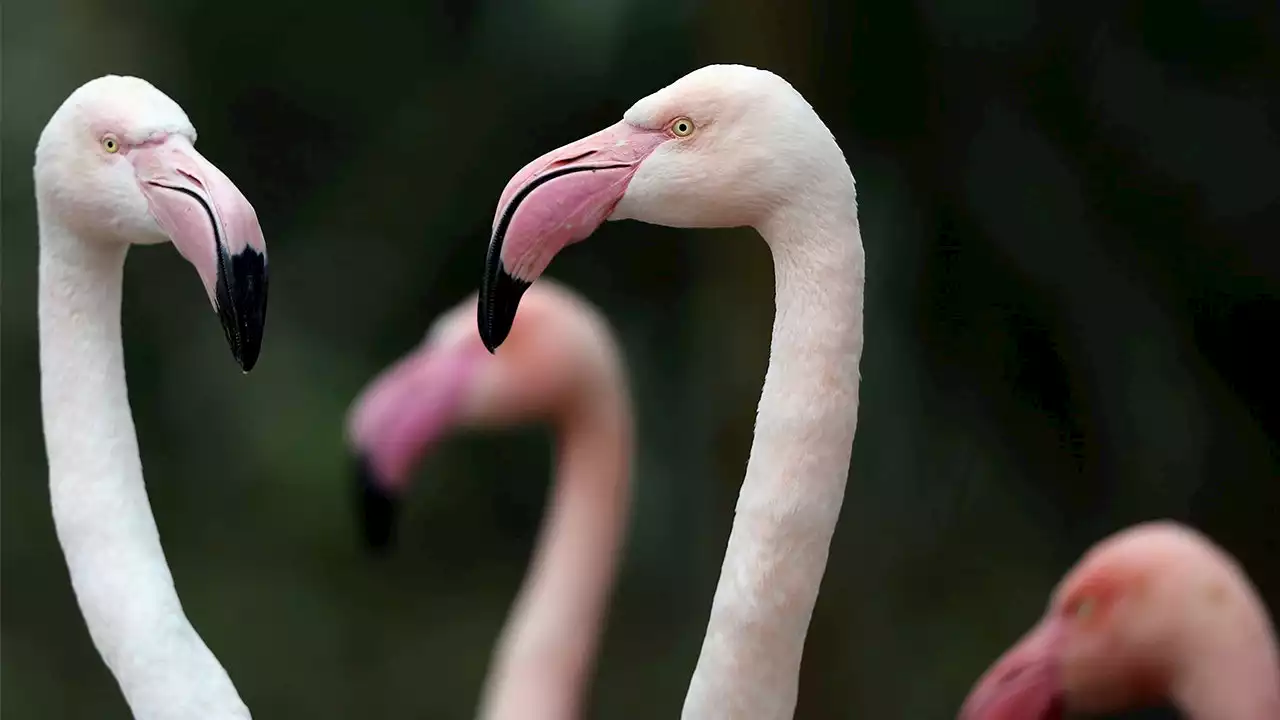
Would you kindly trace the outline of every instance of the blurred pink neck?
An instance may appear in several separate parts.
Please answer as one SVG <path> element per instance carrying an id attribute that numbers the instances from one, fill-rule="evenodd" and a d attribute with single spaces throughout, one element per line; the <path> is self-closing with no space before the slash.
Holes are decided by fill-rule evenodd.
<path id="1" fill-rule="evenodd" d="M 226 673 L 185 617 L 166 563 L 148 501 L 126 386 L 120 322 L 125 245 L 83 241 L 44 214 L 40 215 L 39 316 L 42 414 L 49 467 L 50 496 L 55 526 L 79 606 L 97 650 L 117 680 L 134 716 L 148 720 L 185 717 L 244 718 L 250 717 Z"/>
<path id="2" fill-rule="evenodd" d="M 1186 674 L 1174 690 L 1174 700 L 1190 720 L 1275 720 L 1280 718 L 1280 664 L 1274 630 L 1267 618 L 1260 599 L 1251 597 L 1249 608 L 1255 620 L 1224 632 L 1216 625 L 1212 625 L 1214 634 L 1188 661 Z"/>
<path id="3" fill-rule="evenodd" d="M 621 377 L 611 388 L 592 394 L 587 406 L 574 406 L 559 426 L 559 461 L 549 509 L 529 572 L 498 645 L 483 695 L 479 717 L 491 720 L 563 720 L 579 717 L 603 625 L 628 519 L 632 430 L 629 402 Z"/>
<path id="4" fill-rule="evenodd" d="M 863 344 L 863 295 L 865 264 L 856 211 L 853 180 L 840 158 L 841 174 L 807 196 L 807 204 L 783 208 L 759 229 L 774 251 L 777 308 L 769 363 L 760 401 L 752 449 L 700 657 L 685 702 L 682 716 L 688 720 L 749 717 L 755 720 L 784 720 L 794 715 L 803 647 L 843 499 L 857 417 L 860 356 Z"/>

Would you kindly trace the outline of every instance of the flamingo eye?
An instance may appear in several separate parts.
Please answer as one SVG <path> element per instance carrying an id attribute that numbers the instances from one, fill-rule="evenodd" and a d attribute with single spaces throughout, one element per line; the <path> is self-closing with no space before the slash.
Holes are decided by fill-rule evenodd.
<path id="1" fill-rule="evenodd" d="M 1096 600 L 1092 597 L 1085 597 L 1074 602 L 1068 609 L 1069 613 L 1075 618 L 1081 620 L 1085 620 L 1092 616 L 1096 608 Z"/>
<path id="2" fill-rule="evenodd" d="M 118 152 L 120 148 L 120 143 L 114 135 L 108 134 L 102 138 L 101 143 L 103 148 L 106 152 L 114 154 Z"/>
<path id="3" fill-rule="evenodd" d="M 672 122 L 670 126 L 671 132 L 678 137 L 687 137 L 693 133 L 695 127 L 691 119 L 684 117 L 679 117 Z"/>

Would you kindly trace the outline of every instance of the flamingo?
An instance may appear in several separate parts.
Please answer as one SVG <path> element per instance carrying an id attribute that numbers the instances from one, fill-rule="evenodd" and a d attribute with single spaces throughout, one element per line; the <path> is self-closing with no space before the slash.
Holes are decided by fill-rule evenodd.
<path id="1" fill-rule="evenodd" d="M 1171 521 L 1149 521 L 1121 531 L 1095 545 L 1059 583 L 1041 620 L 979 679 L 958 715 L 963 720 L 1053 720 L 1066 712 L 1115 713 L 1170 700 L 1192 720 L 1274 720 L 1280 717 L 1280 659 L 1274 627 L 1262 602 L 1241 566 L 1225 551 L 1196 530 Z"/>
<path id="2" fill-rule="evenodd" d="M 714 65 L 700 68 L 630 106 L 619 123 L 535 159 L 509 181 L 498 203 L 482 281 L 477 323 L 486 346 L 494 353 L 509 333 L 522 296 L 562 247 L 589 237 L 605 220 L 634 219 L 672 227 L 753 227 L 765 238 L 774 258 L 776 305 L 769 364 L 761 393 L 752 447 L 700 655 L 683 706 L 684 719 L 728 718 L 783 719 L 794 715 L 803 647 L 843 499 L 856 425 L 863 333 L 865 262 L 857 214 L 854 178 L 837 142 L 806 100 L 788 82 L 768 71 L 737 65 Z"/>
<path id="3" fill-rule="evenodd" d="M 530 569 L 500 640 L 482 694 L 479 717 L 491 720 L 565 720 L 581 716 L 581 704 L 605 616 L 627 522 L 633 423 L 623 362 L 608 324 L 595 308 L 567 288 L 547 282 L 528 294 L 524 312 L 510 339 L 510 352 L 491 358 L 474 330 L 475 294 L 436 320 L 422 344 L 370 383 L 353 404 L 348 416 L 348 444 L 356 455 L 366 535 L 375 548 L 388 545 L 398 499 L 406 489 L 414 465 L 428 449 L 455 428 L 506 426 L 531 421 L 550 423 L 558 434 L 558 467 L 550 511 Z"/>
<path id="4" fill-rule="evenodd" d="M 130 245 L 171 241 L 197 272 L 220 319 L 233 356 L 244 372 L 252 370 L 260 351 L 267 300 L 267 268 L 264 239 L 253 208 L 231 180 L 194 149 L 196 133 L 186 114 L 174 101 L 143 79 L 106 75 L 76 89 L 52 115 L 36 146 L 34 173 L 39 229 L 39 333 L 42 416 L 49 468 L 53 518 L 76 598 L 95 646 L 117 682 L 135 717 L 145 720 L 250 718 L 227 673 L 183 614 L 147 498 L 126 385 L 120 320 L 124 261 Z"/>

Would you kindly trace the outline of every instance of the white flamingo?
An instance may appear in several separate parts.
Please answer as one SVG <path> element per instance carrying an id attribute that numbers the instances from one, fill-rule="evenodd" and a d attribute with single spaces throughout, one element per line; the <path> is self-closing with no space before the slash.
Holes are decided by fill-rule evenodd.
<path id="1" fill-rule="evenodd" d="M 482 283 L 478 321 L 482 339 L 492 352 L 506 339 L 522 294 L 563 246 L 584 239 L 607 219 L 634 219 L 674 227 L 754 227 L 770 245 L 775 265 L 776 309 L 769 365 L 760 400 L 753 444 L 702 649 L 682 712 L 688 719 L 733 718 L 779 720 L 793 716 L 804 643 L 844 494 L 857 418 L 865 271 L 853 176 L 835 139 L 803 97 L 777 75 L 750 67 L 722 65 L 702 68 L 634 104 L 617 124 L 547 154 L 526 166 L 507 184 L 497 210 Z"/>
<path id="2" fill-rule="evenodd" d="M 185 616 L 166 563 L 147 497 L 126 385 L 120 320 L 124 261 L 130 245 L 170 241 L 196 269 L 218 313 L 235 359 L 247 373 L 259 355 L 267 297 L 267 267 L 263 236 L 253 208 L 231 181 L 193 148 L 196 132 L 180 106 L 144 80 L 106 75 L 76 89 L 55 112 L 39 137 L 34 170 L 39 226 L 39 326 L 42 410 L 54 521 L 77 600 L 94 643 L 136 717 L 145 720 L 249 718 L 249 712 L 226 673 Z"/>
<path id="3" fill-rule="evenodd" d="M 528 293 L 521 317 L 502 356 L 488 355 L 474 326 L 475 295 L 439 317 L 421 345 L 378 376 L 353 403 L 348 416 L 348 444 L 357 455 L 365 532 L 376 548 L 389 542 L 398 499 L 411 479 L 412 468 L 422 455 L 453 432 L 535 422 L 549 424 L 557 435 L 557 469 L 547 513 L 530 568 L 495 651 L 477 716 L 486 720 L 567 720 L 580 717 L 627 527 L 630 492 L 633 420 L 623 361 L 607 322 L 593 306 L 565 287 L 545 280 Z"/>

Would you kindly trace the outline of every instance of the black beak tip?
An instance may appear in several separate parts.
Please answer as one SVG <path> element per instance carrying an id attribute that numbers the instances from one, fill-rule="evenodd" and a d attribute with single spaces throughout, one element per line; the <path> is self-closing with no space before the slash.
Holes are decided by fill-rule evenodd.
<path id="1" fill-rule="evenodd" d="M 478 318 L 479 332 L 483 345 L 490 354 L 495 354 L 496 348 L 502 343 L 501 339 L 495 341 L 491 326 L 486 320 L 487 315 L 486 308 L 486 302 L 482 299 L 478 309 Z"/>
<path id="2" fill-rule="evenodd" d="M 255 366 L 260 353 L 261 341 L 260 336 L 256 342 L 250 343 L 246 343 L 237 350 L 233 349 L 233 357 L 240 366 L 243 373 L 249 373 Z"/>
<path id="3" fill-rule="evenodd" d="M 513 325 L 521 298 L 533 283 L 514 277 L 497 263 L 488 268 L 481 289 L 478 310 L 479 333 L 484 344 L 492 355 L 508 336 Z"/>
<path id="4" fill-rule="evenodd" d="M 235 359 L 245 373 L 251 371 L 256 364 L 260 353 L 264 331 L 268 293 L 268 267 L 265 255 L 250 246 L 235 255 L 230 255 L 223 246 L 219 246 L 218 269 L 215 297 L 217 310 L 228 344 Z"/>
<path id="5" fill-rule="evenodd" d="M 360 455 L 355 458 L 353 472 L 356 488 L 356 499 L 360 529 L 366 548 L 375 554 L 381 555 L 387 552 L 392 544 L 398 511 L 398 498 L 380 485 L 366 457 Z"/>

